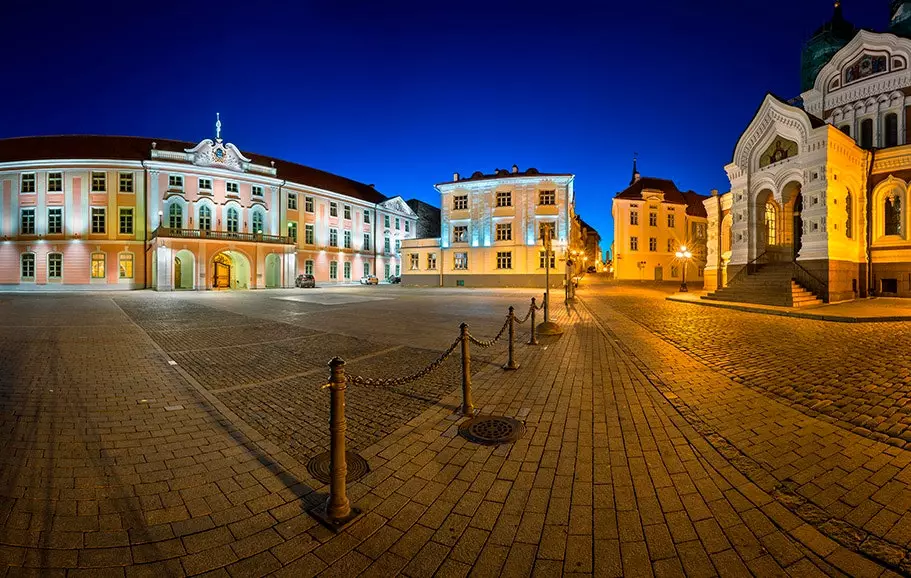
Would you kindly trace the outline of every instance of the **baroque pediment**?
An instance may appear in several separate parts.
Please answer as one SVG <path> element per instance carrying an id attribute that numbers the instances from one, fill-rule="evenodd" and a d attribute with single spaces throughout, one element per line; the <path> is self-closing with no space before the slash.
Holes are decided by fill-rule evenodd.
<path id="1" fill-rule="evenodd" d="M 411 216 L 416 216 L 416 215 L 401 197 L 394 197 L 381 203 L 382 206 L 388 210 Z"/>
<path id="2" fill-rule="evenodd" d="M 205 139 L 191 149 L 184 149 L 190 156 L 192 164 L 199 166 L 223 168 L 239 172 L 243 172 L 245 165 L 250 163 L 251 159 L 245 157 L 233 143 L 225 143 L 220 139 Z"/>

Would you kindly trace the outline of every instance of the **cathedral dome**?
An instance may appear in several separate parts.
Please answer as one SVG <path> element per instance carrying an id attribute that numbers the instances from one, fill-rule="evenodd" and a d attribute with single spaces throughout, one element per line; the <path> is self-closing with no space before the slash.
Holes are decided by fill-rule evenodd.
<path id="1" fill-rule="evenodd" d="M 812 88 L 819 72 L 828 61 L 855 36 L 858 29 L 844 18 L 840 0 L 836 0 L 832 18 L 815 31 L 804 47 L 801 60 L 801 92 Z"/>
<path id="2" fill-rule="evenodd" d="M 907 37 L 911 37 L 911 1 L 905 0 L 891 0 L 890 7 L 891 20 L 889 31 L 897 35 Z"/>

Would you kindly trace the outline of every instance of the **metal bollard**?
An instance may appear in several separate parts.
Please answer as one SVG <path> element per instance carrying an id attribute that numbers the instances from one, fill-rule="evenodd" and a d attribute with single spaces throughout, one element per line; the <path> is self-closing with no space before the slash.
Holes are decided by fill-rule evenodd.
<path id="1" fill-rule="evenodd" d="M 514 329 L 515 315 L 513 306 L 510 306 L 508 310 L 508 359 L 507 364 L 502 368 L 505 370 L 515 370 L 519 367 L 514 360 L 514 341 L 515 343 Z"/>
<path id="2" fill-rule="evenodd" d="M 345 362 L 338 356 L 329 361 L 330 373 L 329 385 L 331 398 L 330 413 L 330 476 L 329 497 L 323 506 L 319 506 L 312 513 L 333 531 L 339 531 L 350 523 L 362 513 L 358 508 L 352 508 L 346 494 L 346 477 L 347 473 L 346 446 L 345 389 L 346 391 Z"/>
<path id="3" fill-rule="evenodd" d="M 527 345 L 537 345 L 538 343 L 536 335 L 536 325 L 535 320 L 537 307 L 536 304 L 536 298 L 532 296 L 531 301 L 531 327 L 530 338 Z"/>
<path id="4" fill-rule="evenodd" d="M 474 409 L 471 397 L 470 352 L 469 348 L 470 342 L 468 328 L 468 324 L 464 322 L 460 324 L 461 336 L 462 370 L 462 379 L 463 401 L 461 410 L 461 414 L 466 417 L 472 417 L 474 414 Z"/>

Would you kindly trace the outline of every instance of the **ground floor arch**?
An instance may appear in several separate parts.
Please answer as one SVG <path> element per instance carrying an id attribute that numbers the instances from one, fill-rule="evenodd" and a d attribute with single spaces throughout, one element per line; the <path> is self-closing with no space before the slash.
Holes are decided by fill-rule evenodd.
<path id="1" fill-rule="evenodd" d="M 244 253 L 232 249 L 219 252 L 213 256 L 210 269 L 209 282 L 214 289 L 247 289 L 251 287 L 251 268 L 250 261 Z"/>
<path id="2" fill-rule="evenodd" d="M 183 249 L 176 252 L 174 256 L 173 273 L 174 278 L 173 283 L 174 289 L 195 289 L 195 257 L 192 252 L 186 249 Z"/>
<path id="3" fill-rule="evenodd" d="M 276 253 L 269 253 L 265 259 L 265 284 L 266 288 L 277 288 L 282 286 L 281 280 L 282 274 L 282 260 L 280 255 Z"/>

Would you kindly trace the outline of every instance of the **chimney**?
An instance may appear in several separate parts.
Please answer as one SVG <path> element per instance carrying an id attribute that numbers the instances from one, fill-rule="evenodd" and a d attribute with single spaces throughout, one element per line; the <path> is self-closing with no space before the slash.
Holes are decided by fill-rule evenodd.
<path id="1" fill-rule="evenodd" d="M 453 175 L 453 182 L 456 182 L 460 180 L 460 176 L 458 172 L 454 172 Z"/>
<path id="2" fill-rule="evenodd" d="M 718 190 L 716 189 L 712 189 L 710 192 L 712 197 L 718 196 Z"/>
<path id="3" fill-rule="evenodd" d="M 511 171 L 513 174 L 517 174 L 519 171 L 518 166 L 515 164 L 514 164 L 511 169 Z"/>

